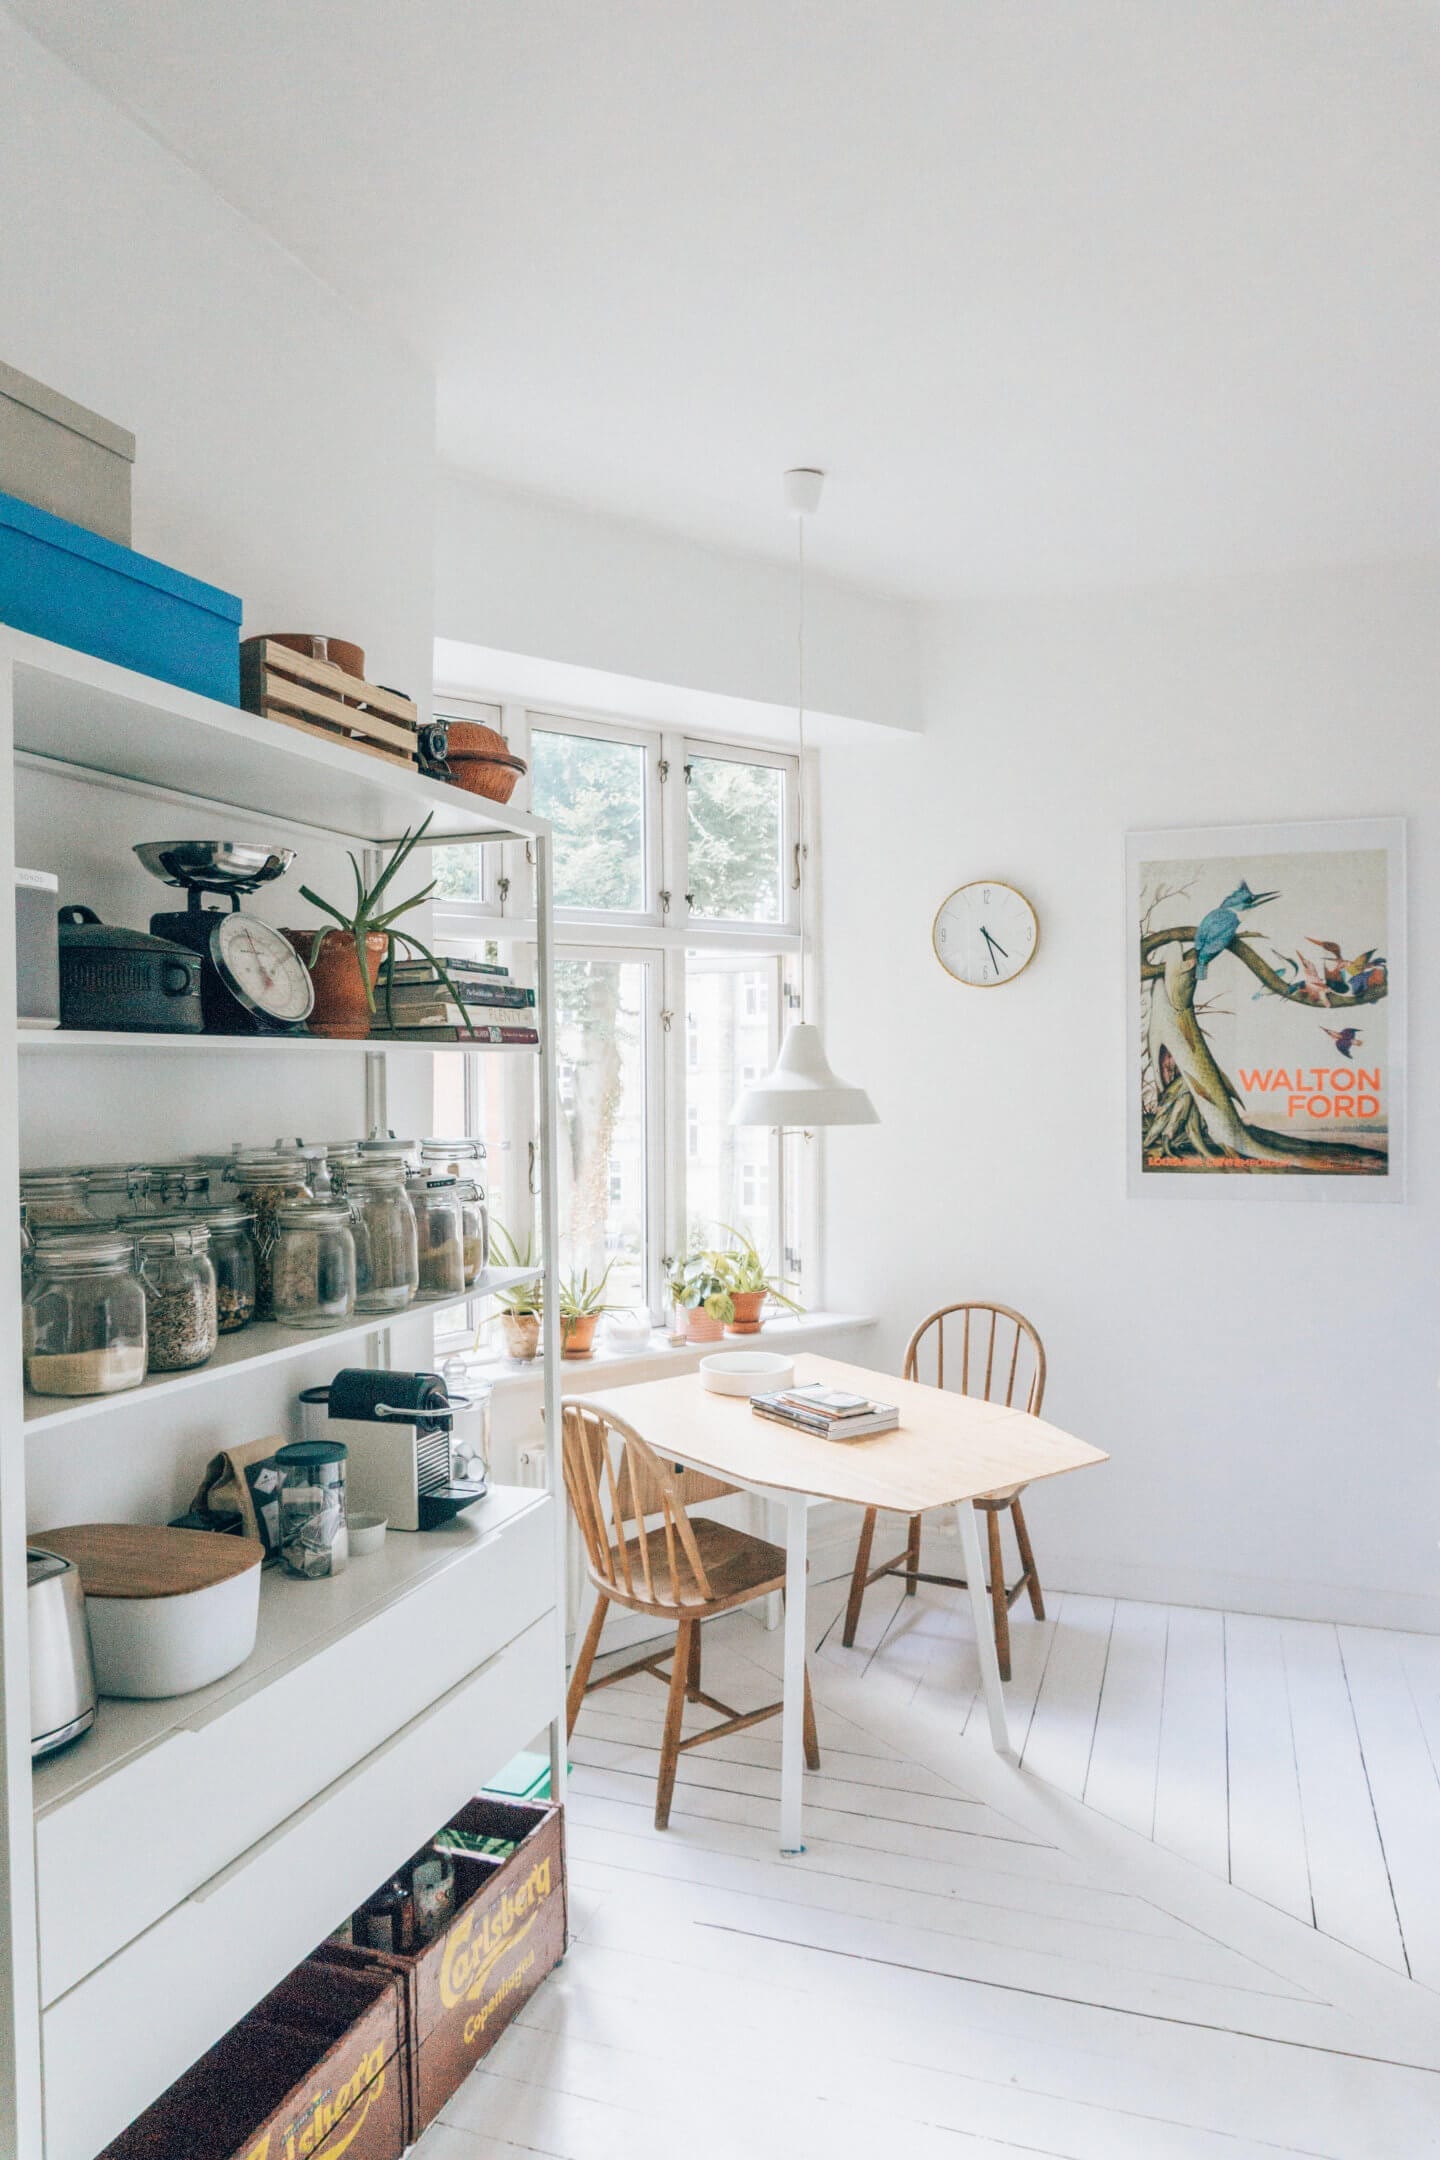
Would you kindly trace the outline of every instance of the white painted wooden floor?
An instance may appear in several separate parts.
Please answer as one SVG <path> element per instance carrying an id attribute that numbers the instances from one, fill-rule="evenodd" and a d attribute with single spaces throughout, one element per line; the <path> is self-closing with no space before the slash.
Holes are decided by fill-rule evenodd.
<path id="1" fill-rule="evenodd" d="M 1439 1854 L 1431 1762 L 1419 1779 L 1396 1671 L 1436 1675 L 1409 1639 L 1284 1630 L 1199 1614 L 1063 1600 L 1043 1631 L 1017 1617 L 1014 1706 L 1026 1764 L 1004 1764 L 966 1724 L 973 1692 L 960 1615 L 944 1591 L 873 1602 L 854 1652 L 838 1648 L 839 1584 L 812 1591 L 822 1771 L 807 1779 L 807 1852 L 785 1861 L 776 1852 L 777 1728 L 766 1726 L 683 1757 L 670 1831 L 656 1834 L 651 1817 L 663 1690 L 642 1676 L 590 1697 L 574 1740 L 570 1806 L 572 1952 L 420 2144 L 420 2160 L 808 2160 L 806 2156 L 970 2160 L 1234 2160 L 1292 2154 L 1336 2160 L 1418 2160 L 1440 2153 L 1440 2000 L 1399 1966 L 1427 1937 L 1423 1874 Z M 780 1641 L 739 1613 L 706 1630 L 706 1685 L 745 1708 L 774 1696 Z M 1348 1731 L 1373 1782 L 1385 1853 L 1407 1881 L 1385 1894 L 1358 1838 L 1351 1885 L 1344 1886 L 1346 1844 L 1359 1823 Z M 1409 1716 L 1433 1736 L 1437 1697 L 1416 1681 Z M 1277 1722 L 1288 1732 L 1289 1786 L 1275 1767 Z M 1336 1671 L 1348 1682 L 1349 1727 L 1337 1716 Z M 1321 1931 L 1333 1913 L 1361 1945 Z"/>

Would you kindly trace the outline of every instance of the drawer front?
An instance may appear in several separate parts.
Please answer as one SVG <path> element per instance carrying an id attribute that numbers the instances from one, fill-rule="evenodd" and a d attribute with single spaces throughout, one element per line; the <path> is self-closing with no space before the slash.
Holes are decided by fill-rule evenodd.
<path id="1" fill-rule="evenodd" d="M 553 1608 L 513 1642 L 43 2013 L 42 2028 L 46 2160 L 94 2160 L 94 2155 L 326 1936 L 562 1707 L 558 1618 Z"/>
<path id="2" fill-rule="evenodd" d="M 518 1516 L 462 1564 L 445 1569 L 281 1678 L 187 1726 L 36 1821 L 36 1854 L 42 2003 L 57 1999 L 463 1678 L 554 1603 L 552 1505 L 548 1501 Z"/>

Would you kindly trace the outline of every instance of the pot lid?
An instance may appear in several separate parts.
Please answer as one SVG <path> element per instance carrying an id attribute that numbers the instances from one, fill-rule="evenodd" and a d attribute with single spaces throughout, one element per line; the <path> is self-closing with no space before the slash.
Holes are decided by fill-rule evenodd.
<path id="1" fill-rule="evenodd" d="M 59 910 L 59 940 L 62 951 L 67 949 L 144 951 L 183 961 L 191 966 L 198 967 L 198 956 L 188 948 L 141 931 L 103 923 L 88 906 L 68 905 Z"/>
<path id="2" fill-rule="evenodd" d="M 259 1567 L 265 1552 L 259 1541 L 225 1534 L 132 1524 L 82 1524 L 39 1533 L 43 1548 L 77 1564 L 86 1596 L 121 1598 L 155 1598 L 191 1594 Z"/>

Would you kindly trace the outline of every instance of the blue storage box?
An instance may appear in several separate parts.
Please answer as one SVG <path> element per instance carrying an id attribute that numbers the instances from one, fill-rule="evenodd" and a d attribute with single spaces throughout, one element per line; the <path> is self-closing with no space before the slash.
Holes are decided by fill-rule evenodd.
<path id="1" fill-rule="evenodd" d="M 239 701 L 239 629 L 243 605 L 237 598 L 11 496 L 0 493 L 0 622 L 236 706 Z"/>

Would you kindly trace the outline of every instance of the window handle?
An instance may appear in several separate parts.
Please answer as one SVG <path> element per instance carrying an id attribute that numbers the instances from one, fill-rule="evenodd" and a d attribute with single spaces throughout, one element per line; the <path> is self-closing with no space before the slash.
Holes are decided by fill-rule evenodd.
<path id="1" fill-rule="evenodd" d="M 538 1153 L 536 1141 L 531 1140 L 528 1144 L 527 1185 L 531 1197 L 538 1197 L 537 1171 Z"/>

